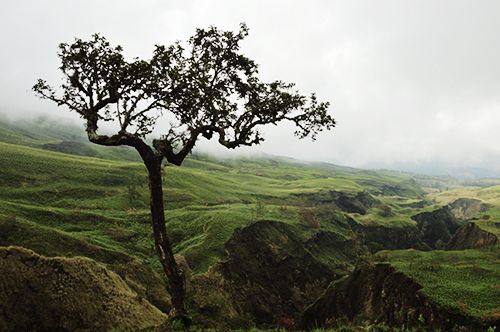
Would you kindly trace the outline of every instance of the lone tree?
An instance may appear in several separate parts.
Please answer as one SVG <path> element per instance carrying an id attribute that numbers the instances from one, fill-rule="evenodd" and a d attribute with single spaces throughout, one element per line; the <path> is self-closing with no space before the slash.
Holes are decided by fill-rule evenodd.
<path id="1" fill-rule="evenodd" d="M 259 129 L 262 125 L 275 124 L 284 120 L 290 121 L 296 125 L 295 134 L 300 138 L 311 136 L 313 141 L 320 130 L 333 128 L 336 122 L 327 112 L 330 103 L 319 102 L 314 94 L 307 97 L 294 90 L 294 85 L 278 81 L 266 84 L 258 79 L 258 64 L 240 53 L 240 43 L 248 34 L 248 28 L 242 23 L 238 32 L 222 31 L 214 27 L 199 30 L 184 44 L 177 42 L 168 47 L 156 45 L 150 60 L 125 60 L 120 46 L 114 47 L 103 37 L 95 33 L 89 41 L 77 39 L 71 44 L 61 43 L 58 54 L 64 79 L 58 90 L 48 85 L 46 81 L 39 79 L 32 88 L 39 97 L 51 100 L 79 114 L 86 122 L 86 132 L 91 143 L 108 146 L 130 145 L 139 153 L 147 169 L 149 181 L 151 218 L 156 250 L 169 284 L 173 309 L 172 316 L 180 318 L 187 318 L 184 304 L 185 292 L 185 280 L 183 272 L 176 263 L 167 234 L 164 212 L 161 165 L 163 160 L 180 166 L 201 136 L 209 140 L 215 136 L 220 144 L 230 149 L 258 144 L 263 141 Z M 171 122 L 163 135 L 148 144 L 145 137 L 153 132 L 158 119 L 163 115 Z M 99 124 L 110 121 L 120 126 L 116 133 L 109 135 L 98 132 Z"/>

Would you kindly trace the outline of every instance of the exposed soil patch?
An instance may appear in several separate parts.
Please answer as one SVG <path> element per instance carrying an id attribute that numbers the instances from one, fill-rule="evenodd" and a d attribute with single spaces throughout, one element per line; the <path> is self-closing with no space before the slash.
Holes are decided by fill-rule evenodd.
<path id="1" fill-rule="evenodd" d="M 457 218 L 463 220 L 470 220 L 478 216 L 484 212 L 488 210 L 488 205 L 477 199 L 465 198 L 460 198 L 448 204 L 448 206 L 452 214 Z"/>
<path id="2" fill-rule="evenodd" d="M 442 249 L 450 240 L 460 227 L 464 225 L 464 222 L 456 218 L 451 211 L 450 207 L 445 206 L 430 212 L 423 212 L 413 216 L 412 219 L 416 221 L 418 229 L 420 230 L 423 242 L 431 248 L 434 249 Z"/>
<path id="3" fill-rule="evenodd" d="M 317 327 L 333 327 L 337 321 L 348 321 L 352 322 L 368 320 L 374 322 L 384 322 L 394 327 L 417 328 L 428 331 L 440 330 L 445 331 L 459 330 L 464 331 L 477 331 L 486 330 L 489 325 L 498 323 L 492 322 L 484 323 L 466 315 L 439 307 L 432 302 L 421 292 L 422 286 L 414 280 L 387 264 L 361 265 L 350 276 L 333 283 L 321 297 L 303 313 L 301 324 L 303 328 L 310 329 Z"/>
<path id="4" fill-rule="evenodd" d="M 459 250 L 479 248 L 494 246 L 498 243 L 498 239 L 496 235 L 481 229 L 480 227 L 473 223 L 468 223 L 460 228 L 451 239 L 446 246 L 446 249 L 451 250 Z"/>
<path id="5" fill-rule="evenodd" d="M 257 325 L 274 324 L 278 318 L 290 318 L 297 317 L 307 305 L 315 299 L 336 275 L 331 268 L 317 260 L 304 246 L 301 239 L 284 223 L 269 221 L 261 221 L 236 231 L 226 245 L 228 260 L 221 263 L 218 269 L 223 277 L 229 282 L 233 300 L 242 314 L 250 315 Z"/>

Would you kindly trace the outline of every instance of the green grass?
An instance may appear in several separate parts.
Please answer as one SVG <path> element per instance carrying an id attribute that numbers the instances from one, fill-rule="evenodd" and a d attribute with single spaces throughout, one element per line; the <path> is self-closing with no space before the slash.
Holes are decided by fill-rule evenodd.
<path id="1" fill-rule="evenodd" d="M 164 167 L 164 184 L 168 226 L 176 251 L 186 256 L 195 271 L 204 271 L 212 264 L 224 256 L 224 243 L 228 240 L 235 228 L 245 226 L 259 219 L 279 220 L 300 226 L 305 237 L 316 230 L 305 225 L 300 210 L 316 208 L 313 203 L 304 201 L 301 194 L 326 192 L 330 190 L 341 190 L 349 192 L 371 190 L 375 196 L 385 184 L 409 194 L 411 198 L 417 199 L 421 189 L 408 177 L 371 172 L 323 166 L 315 168 L 305 164 L 257 158 L 253 160 L 237 159 L 219 160 L 198 156 L 187 161 L 184 167 L 168 166 Z M 81 239 L 86 239 L 108 250 L 122 251 L 127 254 L 146 258 L 152 255 L 148 205 L 149 196 L 144 167 L 141 163 L 85 157 L 47 151 L 31 147 L 0 143 L 0 216 L 12 216 L 63 232 Z M 409 218 L 400 214 L 398 218 L 375 218 L 373 222 L 394 225 L 410 223 Z M 132 204 L 129 199 L 128 186 L 134 186 L 139 196 Z M 343 232 L 332 223 L 321 222 L 322 229 Z M 255 214 L 257 201 L 266 208 L 259 215 Z M 342 219 L 336 212 L 328 212 L 332 219 Z M 375 208 L 369 215 L 378 213 Z"/>
<path id="2" fill-rule="evenodd" d="M 358 222 L 395 227 L 402 227 L 414 224 L 410 217 L 418 210 L 403 205 L 421 200 L 424 193 L 414 179 L 402 173 L 365 171 L 324 164 L 310 164 L 282 158 L 251 157 L 219 160 L 203 155 L 196 155 L 186 161 L 183 167 L 168 166 L 164 167 L 164 186 L 168 226 L 176 251 L 186 256 L 196 271 L 203 271 L 224 256 L 224 245 L 236 227 L 243 227 L 259 219 L 279 220 L 299 226 L 305 238 L 317 230 L 305 224 L 302 215 L 304 210 L 319 216 L 321 229 L 344 233 L 338 221 L 345 222 L 343 214 L 305 200 L 303 195 L 326 193 L 330 190 L 353 192 L 367 190 L 391 211 L 385 216 L 380 206 L 369 209 L 365 216 L 351 214 Z M 0 128 L 0 139 L 7 137 L 13 142 L 31 146 L 0 143 L 0 216 L 11 216 L 88 241 L 105 249 L 119 251 L 148 259 L 152 256 L 148 204 L 149 200 L 145 169 L 141 163 L 79 156 L 47 151 L 35 148 L 37 142 L 55 142 L 72 139 L 71 130 L 62 130 L 48 135 L 46 126 L 34 127 L 26 125 L 21 129 Z M 480 188 L 473 194 L 489 201 L 499 198 L 497 187 Z M 464 193 L 456 190 L 429 197 L 441 202 Z M 493 201 L 492 218 L 483 224 L 491 223 L 500 213 L 500 203 Z M 129 200 L 127 186 L 134 186 L 139 196 L 132 204 Z M 266 208 L 257 216 L 257 202 Z"/>
<path id="3" fill-rule="evenodd" d="M 500 227 L 496 226 L 500 223 L 500 185 L 496 184 L 498 181 L 488 180 L 492 185 L 487 187 L 469 186 L 459 186 L 446 191 L 435 191 L 428 194 L 428 198 L 441 205 L 447 204 L 459 198 L 469 198 L 478 199 L 485 203 L 489 206 L 487 210 L 479 214 L 476 220 L 473 220 L 479 227 L 500 237 Z"/>
<path id="4" fill-rule="evenodd" d="M 478 318 L 487 320 L 497 318 L 500 313 L 500 247 L 484 250 L 442 251 L 421 252 L 413 250 L 385 251 L 379 252 L 376 257 L 377 260 L 389 262 L 399 270 L 412 277 L 423 286 L 423 292 L 436 303 L 444 307 L 464 312 Z"/>
<path id="5" fill-rule="evenodd" d="M 472 198 L 479 199 L 486 203 L 498 206 L 500 206 L 500 185 L 494 185 L 487 187 L 462 186 L 443 191 L 436 191 L 428 194 L 429 198 L 435 200 L 437 203 L 442 205 L 447 204 L 459 198 Z"/>
<path id="6" fill-rule="evenodd" d="M 50 118 L 40 117 L 36 119 L 28 120 L 7 121 L 0 118 L 0 142 L 41 148 L 64 152 L 79 155 L 93 156 L 104 159 L 136 161 L 140 160 L 136 152 L 132 149 L 128 147 L 107 147 L 95 145 L 89 143 L 82 126 L 75 125 L 68 122 L 61 122 Z"/>
<path id="7" fill-rule="evenodd" d="M 181 167 L 166 165 L 163 171 L 167 226 L 176 253 L 184 255 L 195 273 L 206 272 L 211 265 L 225 257 L 224 245 L 236 228 L 243 227 L 262 219 L 280 221 L 293 225 L 294 230 L 304 241 L 319 230 L 335 232 L 346 238 L 352 236 L 346 226 L 350 217 L 363 224 L 403 227 L 415 225 L 411 216 L 419 212 L 431 210 L 460 197 L 478 198 L 491 205 L 476 222 L 483 228 L 500 236 L 496 222 L 500 221 L 500 184 L 490 181 L 494 186 L 456 186 L 446 191 L 434 190 L 426 195 L 414 178 L 404 173 L 366 171 L 320 163 L 304 163 L 280 157 L 263 157 L 220 159 L 204 155 L 194 155 Z M 41 143 L 59 143 L 63 141 L 83 141 L 81 136 L 71 137 L 73 130 L 62 129 L 50 132 L 46 125 L 13 127 L 0 123 L 0 141 L 13 142 L 0 144 L 0 245 L 20 245 L 50 256 L 87 256 L 105 263 L 111 263 L 133 257 L 154 267 L 160 267 L 153 249 L 149 213 L 149 196 L 145 169 L 142 163 L 134 161 L 129 149 L 124 158 L 119 150 L 96 147 L 96 157 L 84 157 L 39 149 Z M 470 250 L 461 252 L 384 251 L 378 255 L 423 284 L 425 293 L 439 304 L 464 310 L 477 317 L 498 315 L 499 254 L 497 248 L 493 251 Z M 344 213 L 330 203 L 315 199 L 328 197 L 331 190 L 353 193 L 367 190 L 379 202 L 364 215 Z M 424 202 L 423 208 L 410 207 L 425 199 L 435 203 Z M 134 200 L 130 200 L 131 187 L 136 193 Z M 328 263 L 331 257 L 317 257 Z"/>

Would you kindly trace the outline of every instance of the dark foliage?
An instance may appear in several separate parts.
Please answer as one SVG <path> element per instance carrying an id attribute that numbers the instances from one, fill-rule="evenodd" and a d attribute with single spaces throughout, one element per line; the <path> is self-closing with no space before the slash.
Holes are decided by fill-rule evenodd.
<path id="1" fill-rule="evenodd" d="M 216 133 L 220 144 L 228 148 L 261 143 L 263 139 L 259 131 L 260 126 L 287 120 L 292 122 L 297 126 L 296 134 L 301 138 L 310 136 L 314 139 L 322 129 L 332 129 L 336 122 L 327 112 L 329 103 L 319 102 L 314 94 L 307 98 L 294 90 L 294 85 L 279 81 L 264 83 L 258 79 L 258 64 L 240 53 L 240 42 L 248 35 L 248 28 L 243 24 L 238 32 L 222 31 L 214 27 L 198 29 L 186 44 L 176 43 L 170 46 L 156 46 L 151 59 L 126 61 L 119 46 L 113 47 L 105 38 L 97 34 L 87 41 L 77 39 L 71 44 L 60 44 L 58 54 L 61 60 L 61 69 L 65 80 L 58 92 L 41 79 L 32 87 L 39 97 L 51 100 L 78 113 L 86 120 L 87 132 L 90 141 L 104 145 L 127 145 L 134 146 L 146 135 L 152 133 L 159 117 L 166 115 L 172 124 L 162 137 L 153 141 L 154 153 L 179 166 L 190 152 L 200 135 L 210 140 Z M 121 130 L 111 136 L 97 134 L 99 121 L 118 121 Z"/>

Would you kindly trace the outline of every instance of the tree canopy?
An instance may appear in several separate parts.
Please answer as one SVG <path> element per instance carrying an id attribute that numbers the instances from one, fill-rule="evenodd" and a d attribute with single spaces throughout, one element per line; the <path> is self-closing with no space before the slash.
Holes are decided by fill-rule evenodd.
<path id="1" fill-rule="evenodd" d="M 248 34 L 248 28 L 242 23 L 238 32 L 222 31 L 215 27 L 200 29 L 185 43 L 177 42 L 170 46 L 156 45 L 149 60 L 126 60 L 121 46 L 112 46 L 103 36 L 96 34 L 89 40 L 76 39 L 72 44 L 63 43 L 58 47 L 64 81 L 57 90 L 41 79 L 32 87 L 40 97 L 54 101 L 60 106 L 65 106 L 86 120 L 86 131 L 90 142 L 103 145 L 127 145 L 135 147 L 144 143 L 145 136 L 152 133 L 160 117 L 165 115 L 171 124 L 160 137 L 152 141 L 152 148 L 156 156 L 179 166 L 193 148 L 200 135 L 208 139 L 217 137 L 220 144 L 228 148 L 258 144 L 263 141 L 260 131 L 261 125 L 274 124 L 286 120 L 295 124 L 298 138 L 309 136 L 314 139 L 321 130 L 334 128 L 335 120 L 328 114 L 329 102 L 318 102 L 316 95 L 305 96 L 296 91 L 293 84 L 280 81 L 265 83 L 258 78 L 258 65 L 240 52 L 240 43 Z M 98 134 L 99 121 L 117 121 L 120 129 L 113 135 Z"/>

